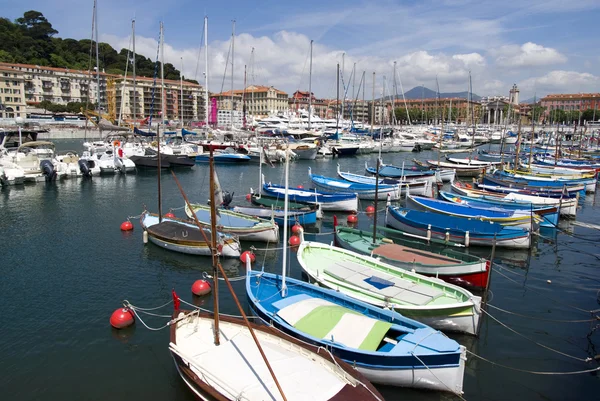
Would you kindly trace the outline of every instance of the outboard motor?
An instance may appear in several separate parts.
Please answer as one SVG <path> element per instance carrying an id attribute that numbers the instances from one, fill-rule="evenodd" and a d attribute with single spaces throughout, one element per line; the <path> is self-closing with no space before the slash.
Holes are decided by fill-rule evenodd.
<path id="1" fill-rule="evenodd" d="M 91 172 L 88 160 L 83 159 L 79 159 L 78 162 L 79 167 L 81 172 L 84 177 L 92 177 L 92 172 Z"/>
<path id="2" fill-rule="evenodd" d="M 2 186 L 8 186 L 9 184 L 8 178 L 5 171 L 3 167 L 0 167 L 0 184 L 2 184 Z"/>
<path id="3" fill-rule="evenodd" d="M 231 193 L 227 191 L 223 191 L 222 193 L 223 199 L 222 206 L 226 208 L 228 208 L 230 204 L 233 200 L 233 196 L 234 192 Z"/>
<path id="4" fill-rule="evenodd" d="M 57 174 L 52 163 L 48 160 L 42 160 L 40 163 L 40 169 L 45 177 L 46 182 L 52 181 L 56 179 Z"/>

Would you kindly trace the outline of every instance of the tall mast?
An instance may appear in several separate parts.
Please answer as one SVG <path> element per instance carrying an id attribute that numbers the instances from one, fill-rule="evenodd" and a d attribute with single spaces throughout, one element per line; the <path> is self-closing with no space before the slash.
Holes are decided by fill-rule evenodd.
<path id="1" fill-rule="evenodd" d="M 337 99 L 336 103 L 337 107 L 336 108 L 338 112 L 336 114 L 336 135 L 337 135 L 339 127 L 340 108 L 339 89 L 340 67 L 338 62 L 337 67 L 337 71 L 336 90 L 336 94 L 337 92 L 336 99 Z M 342 103 L 342 108 L 343 106 L 343 101 Z"/>
<path id="2" fill-rule="evenodd" d="M 231 56 L 231 91 L 231 107 L 232 105 L 231 114 L 231 130 L 233 130 L 233 126 L 234 106 L 234 86 L 233 88 L 234 82 L 234 55 L 235 33 L 235 20 L 233 20 L 232 23 L 232 36 L 231 51 L 232 49 Z"/>
<path id="3" fill-rule="evenodd" d="M 210 189 L 209 194 L 211 213 L 210 212 L 211 234 L 211 250 L 213 270 L 213 303 L 214 325 L 214 341 L 215 345 L 220 345 L 219 332 L 219 316 L 218 277 L 219 273 L 218 264 L 218 257 L 217 236 L 218 236 L 216 216 L 215 193 L 215 176 L 213 152 L 213 147 L 209 146 L 209 183 Z"/>
<path id="4" fill-rule="evenodd" d="M 284 204 L 284 216 L 283 239 L 283 243 L 287 245 L 288 225 L 288 215 L 289 189 L 288 191 L 289 183 L 289 147 L 286 147 L 285 152 L 285 181 Z M 281 293 L 282 297 L 287 296 L 286 274 L 287 254 L 287 246 L 284 244 L 283 249 L 282 261 L 283 259 L 282 268 L 282 278 Z"/>
<path id="5" fill-rule="evenodd" d="M 366 78 L 366 73 L 367 72 L 363 71 L 361 80 L 362 84 L 362 100 L 361 107 L 362 113 L 364 116 L 365 96 L 365 89 L 366 83 L 365 76 Z M 362 120 L 361 118 L 361 123 L 365 123 L 364 117 Z"/>
<path id="6" fill-rule="evenodd" d="M 183 60 L 181 56 L 180 58 L 180 62 L 181 66 L 180 75 L 180 112 L 181 128 L 183 129 L 184 124 L 183 103 L 184 99 L 183 98 Z"/>
<path id="7" fill-rule="evenodd" d="M 247 76 L 247 65 L 244 65 L 244 83 L 243 87 L 244 87 L 242 95 L 242 101 L 243 121 L 243 128 L 246 128 L 246 96 Z"/>
<path id="8" fill-rule="evenodd" d="M 351 110 L 352 120 L 354 120 L 355 102 L 355 83 L 356 67 L 356 63 L 354 63 L 353 66 L 352 76 L 353 80 L 352 85 L 352 97 Z"/>
<path id="9" fill-rule="evenodd" d="M 442 141 L 444 133 L 443 124 L 442 122 L 442 127 L 439 135 L 439 139 L 438 144 L 439 144 L 438 151 L 438 170 L 440 167 L 440 162 L 442 147 Z M 439 87 L 439 83 L 436 75 L 437 97 L 438 99 L 439 97 L 440 91 Z"/>
<path id="10" fill-rule="evenodd" d="M 470 164 L 475 144 L 475 139 L 474 141 L 476 129 L 476 122 L 475 118 L 473 100 L 472 85 L 471 74 L 469 70 L 469 96 L 471 104 L 472 111 L 471 115 L 472 119 L 473 130 L 472 139 L 471 150 L 469 154 L 469 166 Z"/>
<path id="11" fill-rule="evenodd" d="M 96 71 L 97 89 L 98 87 L 97 94 L 97 111 L 99 114 L 101 109 L 100 106 L 100 100 L 101 98 L 100 93 L 101 89 L 100 84 L 100 70 L 99 61 L 98 28 L 97 18 L 98 14 L 97 7 L 97 0 L 94 0 L 94 15 L 95 23 L 94 21 L 95 35 L 95 40 L 96 62 Z"/>
<path id="12" fill-rule="evenodd" d="M 312 129 L 311 128 L 311 117 L 312 111 L 311 113 L 312 105 L 312 60 L 313 44 L 313 40 L 311 40 L 310 43 L 310 54 L 309 75 L 309 93 L 308 114 L 308 130 Z"/>
<path id="13" fill-rule="evenodd" d="M 341 75 L 342 79 L 344 79 L 345 67 L 345 51 L 342 55 L 342 64 Z M 342 97 L 341 104 L 341 116 L 342 122 L 344 118 L 343 116 L 345 104 L 345 93 L 344 91 L 344 96 Z M 339 83 L 340 73 L 338 70 L 338 107 L 339 105 Z"/>
<path id="14" fill-rule="evenodd" d="M 164 122 L 166 117 L 166 101 L 165 97 L 164 78 L 164 26 L 162 20 L 160 23 L 160 41 L 161 63 L 161 122 Z"/>
<path id="15" fill-rule="evenodd" d="M 373 72 L 372 95 L 372 101 L 371 120 L 371 134 L 373 134 L 374 128 L 375 107 L 375 86 L 376 74 L 377 73 Z"/>
<path id="16" fill-rule="evenodd" d="M 136 60 L 135 41 L 135 18 L 132 21 L 132 46 L 133 58 L 132 63 L 133 85 L 133 109 L 132 113 L 134 128 L 136 124 L 136 104 L 137 100 L 136 85 L 136 63 L 135 58 Z"/>
<path id="17" fill-rule="evenodd" d="M 208 23 L 208 18 L 209 17 L 205 16 L 204 21 L 204 34 L 205 56 L 205 91 L 204 95 L 205 107 L 205 127 L 208 128 L 209 120 L 209 108 L 208 87 L 208 76 L 209 72 L 208 63 L 208 41 L 207 39 L 208 31 L 207 27 Z"/>
<path id="18" fill-rule="evenodd" d="M 397 92 L 396 73 L 396 61 L 394 61 L 393 66 L 393 83 L 394 93 L 392 99 L 392 114 L 393 118 L 397 126 L 397 122 L 395 114 L 395 107 Z"/>
<path id="19" fill-rule="evenodd" d="M 536 95 L 534 92 L 534 102 L 532 108 L 532 131 L 531 136 L 529 154 L 530 152 L 529 161 L 529 169 L 531 169 L 532 160 L 533 156 L 533 150 L 535 131 L 535 111 L 536 99 Z M 515 170 L 518 169 L 518 164 L 516 167 L 515 165 Z M 575 122 L 575 126 L 577 127 L 577 125 Z"/>

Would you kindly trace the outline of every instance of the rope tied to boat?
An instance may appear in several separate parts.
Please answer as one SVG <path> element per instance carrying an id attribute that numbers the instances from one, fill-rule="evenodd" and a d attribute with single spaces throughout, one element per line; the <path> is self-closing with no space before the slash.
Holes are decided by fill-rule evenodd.
<path id="1" fill-rule="evenodd" d="M 570 304 L 566 303 L 562 300 L 558 300 L 554 298 L 549 296 L 542 292 L 535 289 L 535 288 L 527 286 L 528 289 L 541 295 L 555 302 L 581 312 L 588 313 L 593 315 L 600 312 L 600 309 L 590 310 L 586 310 Z M 522 285 L 526 286 L 525 284 L 520 283 L 513 279 L 507 276 L 495 268 L 494 270 L 496 273 L 517 285 Z M 504 269 L 502 265 L 492 264 L 500 267 Z M 600 294 L 600 289 L 599 292 Z"/>
<path id="2" fill-rule="evenodd" d="M 229 281 L 241 281 L 245 280 L 246 276 L 244 275 L 242 276 L 241 276 L 230 278 L 228 276 Z M 214 279 L 214 277 L 208 273 L 206 272 L 202 272 L 202 275 L 203 279 Z M 218 280 L 224 281 L 226 279 L 219 277 Z"/>
<path id="3" fill-rule="evenodd" d="M 136 220 L 141 218 L 142 216 L 142 214 L 135 216 L 128 216 L 127 219 L 129 221 L 133 219 Z"/>
<path id="4" fill-rule="evenodd" d="M 488 303 L 487 306 L 502 312 L 513 315 L 529 319 L 559 323 L 587 323 L 589 322 L 600 321 L 600 316 L 595 316 L 589 319 L 571 320 L 565 320 L 551 319 L 521 314 L 503 309 L 494 305 Z"/>
<path id="5" fill-rule="evenodd" d="M 462 400 L 465 401 L 467 400 L 461 395 L 464 393 L 460 392 L 460 393 L 452 389 L 443 381 L 438 378 L 435 374 L 412 350 L 411 349 L 410 354 L 418 360 L 436 379 L 437 380 L 445 386 L 449 391 L 450 392 L 454 394 Z"/>
<path id="6" fill-rule="evenodd" d="M 588 363 L 594 359 L 590 357 L 585 358 L 585 359 L 567 354 L 563 352 L 550 347 L 540 343 L 518 332 L 494 317 L 488 312 L 482 309 L 483 314 L 484 313 L 493 320 L 510 331 L 525 339 L 530 341 L 539 346 L 548 350 L 578 361 Z"/>
<path id="7" fill-rule="evenodd" d="M 571 375 L 589 373 L 600 371 L 600 366 L 590 369 L 578 371 L 564 372 L 552 372 L 534 371 L 522 369 L 517 368 L 501 364 L 490 360 L 474 353 L 468 350 L 466 350 L 467 353 L 479 359 L 489 363 L 495 366 L 507 369 L 525 373 L 540 375 Z"/>
<path id="8" fill-rule="evenodd" d="M 336 366 L 341 370 L 346 373 L 344 369 L 339 365 L 335 357 L 330 350 L 322 346 L 318 346 L 317 349 L 317 355 L 321 349 L 328 353 L 331 359 Z M 384 400 L 380 398 L 366 385 L 361 381 L 356 379 L 356 383 L 364 387 L 376 400 L 380 401 L 384 401 Z M 300 341 L 306 344 L 310 344 L 303 341 Z M 354 388 L 357 385 L 353 385 Z M 348 382 L 352 385 L 350 381 Z"/>

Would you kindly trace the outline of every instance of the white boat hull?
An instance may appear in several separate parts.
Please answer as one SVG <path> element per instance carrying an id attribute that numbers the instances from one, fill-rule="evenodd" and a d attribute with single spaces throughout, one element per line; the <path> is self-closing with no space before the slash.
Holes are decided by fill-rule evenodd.
<path id="1" fill-rule="evenodd" d="M 357 370 L 373 383 L 385 385 L 404 387 L 416 388 L 439 391 L 449 391 L 459 394 L 463 394 L 463 382 L 466 359 L 466 348 L 461 345 L 461 357 L 459 366 L 455 367 L 439 368 L 432 368 L 428 369 L 424 366 L 416 367 L 412 369 L 383 369 L 369 368 L 358 365 Z"/>
<path id="2" fill-rule="evenodd" d="M 149 235 L 148 236 L 149 241 L 162 248 L 171 250 L 176 252 L 193 255 L 206 256 L 212 256 L 210 248 L 206 247 L 193 247 L 177 244 L 159 239 Z M 224 257 L 238 258 L 241 254 L 241 248 L 239 242 L 234 242 L 230 244 L 223 244 L 223 248 L 221 255 Z"/>

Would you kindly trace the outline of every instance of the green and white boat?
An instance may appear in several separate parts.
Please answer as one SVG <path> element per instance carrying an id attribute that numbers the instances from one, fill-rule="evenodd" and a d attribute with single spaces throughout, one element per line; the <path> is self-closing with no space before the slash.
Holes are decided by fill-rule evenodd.
<path id="1" fill-rule="evenodd" d="M 267 220 L 225 209 L 219 209 L 217 221 L 218 232 L 229 234 L 237 236 L 240 240 L 270 242 L 279 242 L 279 228 L 277 224 L 274 220 Z M 210 206 L 198 204 L 191 204 L 192 209 L 201 225 L 210 227 Z M 185 205 L 185 211 L 187 216 L 193 218 L 192 211 Z"/>
<path id="2" fill-rule="evenodd" d="M 393 309 L 405 316 L 419 321 L 439 330 L 477 334 L 481 310 L 481 298 L 462 288 L 432 277 L 428 277 L 387 264 L 369 256 L 317 242 L 303 241 L 298 249 L 297 256 L 299 263 L 308 276 L 319 284 L 365 302 L 384 308 Z"/>

